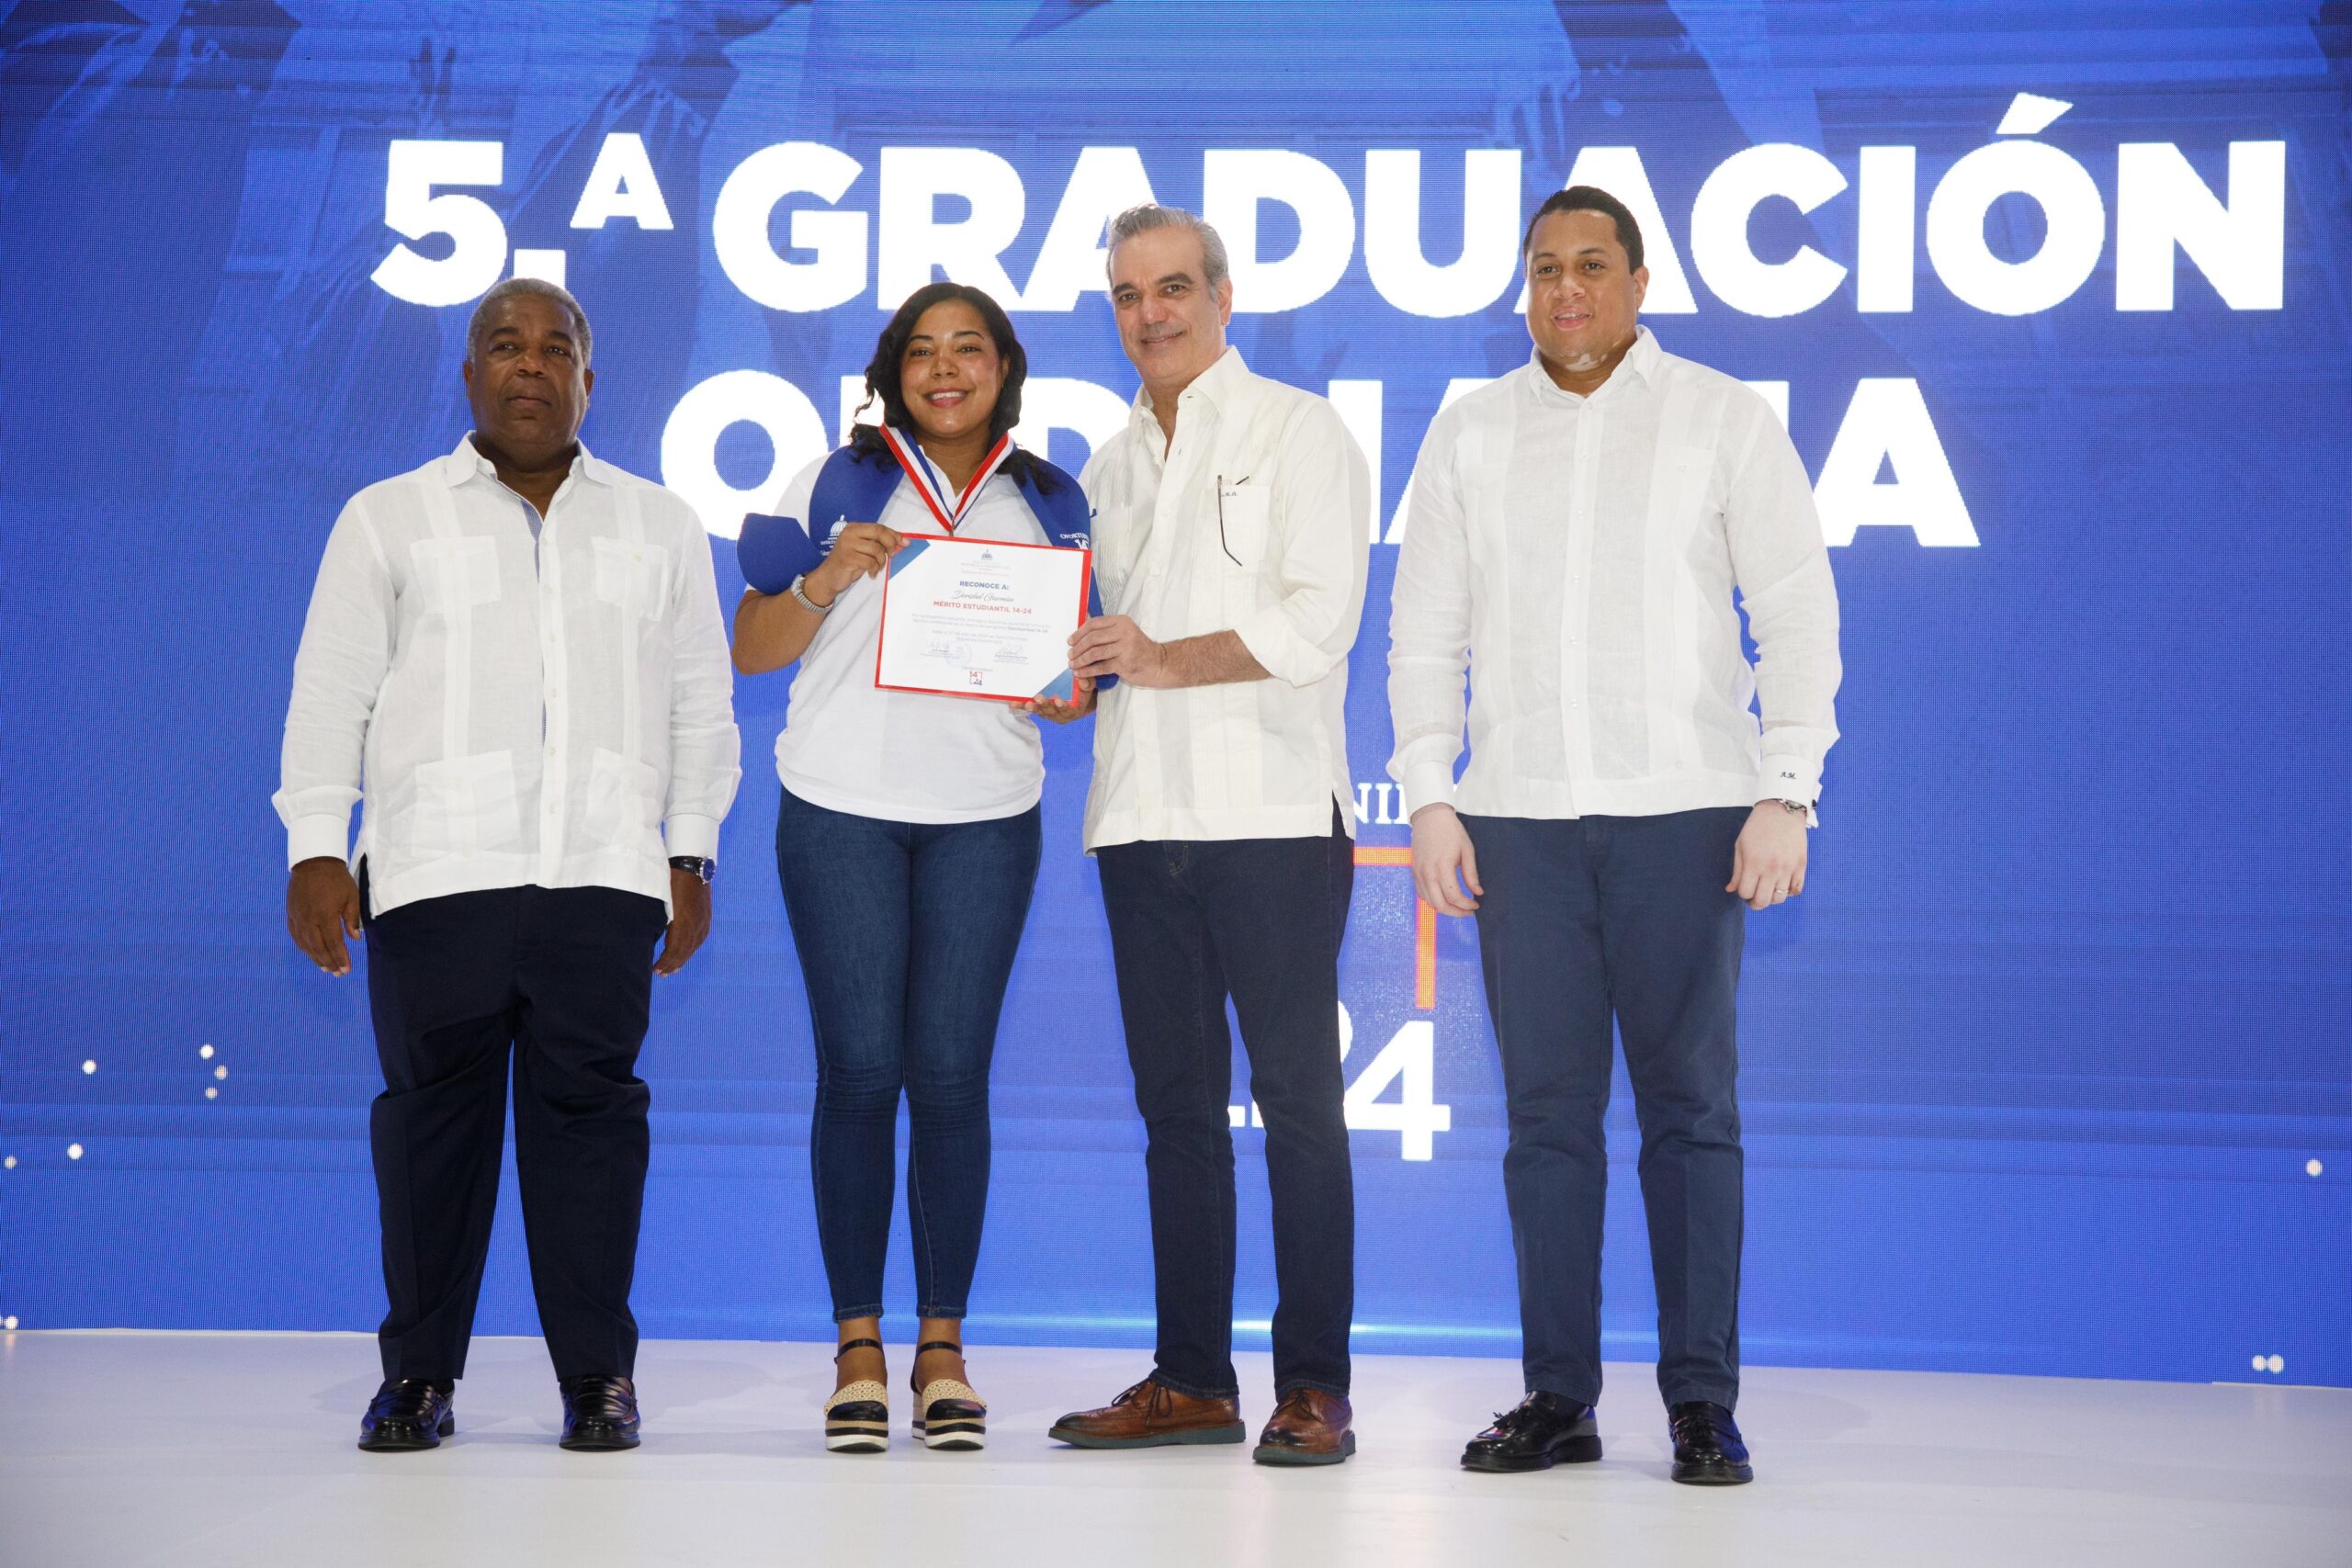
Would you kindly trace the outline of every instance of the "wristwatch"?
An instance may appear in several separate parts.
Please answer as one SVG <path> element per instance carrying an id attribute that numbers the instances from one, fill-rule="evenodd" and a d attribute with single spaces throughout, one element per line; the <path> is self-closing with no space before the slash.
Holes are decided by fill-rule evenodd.
<path id="1" fill-rule="evenodd" d="M 787 593 L 803 607 L 820 616 L 828 615 L 838 603 L 838 599 L 831 604 L 819 604 L 808 596 L 803 589 L 807 576 L 803 573 L 796 577 L 787 587 Z"/>
<path id="2" fill-rule="evenodd" d="M 710 883 L 715 876 L 716 861 L 710 858 L 679 855 L 669 857 L 668 863 L 671 868 L 695 874 L 705 884 Z"/>
<path id="3" fill-rule="evenodd" d="M 1792 799 L 1781 798 L 1774 801 L 1790 813 L 1797 815 L 1808 815 L 1813 808 L 1810 803 Z"/>

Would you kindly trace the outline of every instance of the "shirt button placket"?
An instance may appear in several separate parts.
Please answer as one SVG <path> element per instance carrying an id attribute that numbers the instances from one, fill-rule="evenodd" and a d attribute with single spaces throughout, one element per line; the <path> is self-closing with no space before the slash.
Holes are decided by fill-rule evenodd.
<path id="1" fill-rule="evenodd" d="M 1569 479 L 1570 514 L 1564 564 L 1560 668 L 1564 707 L 1562 738 L 1572 810 L 1582 811 L 1576 795 L 1576 781 L 1589 773 L 1589 714 L 1581 702 L 1588 684 L 1587 662 L 1577 637 L 1564 629 L 1580 625 L 1586 615 L 1579 562 L 1591 551 L 1594 525 L 1594 468 L 1600 443 L 1600 423 L 1602 416 L 1588 398 L 1571 413 L 1574 434 Z"/>
<path id="2" fill-rule="evenodd" d="M 561 614 L 561 561 L 552 541 L 549 524 L 543 524 L 539 565 L 539 610 L 543 632 L 543 682 L 542 720 L 545 757 L 541 779 L 543 807 L 539 849 L 542 877 L 553 878 L 561 847 L 566 781 L 562 759 L 568 730 L 562 701 L 563 624 Z M 549 506 L 550 525 L 555 506 Z"/>

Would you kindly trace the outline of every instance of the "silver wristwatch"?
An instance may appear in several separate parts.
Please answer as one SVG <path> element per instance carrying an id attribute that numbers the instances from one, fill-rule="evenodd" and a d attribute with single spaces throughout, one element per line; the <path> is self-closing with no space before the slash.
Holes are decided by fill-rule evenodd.
<path id="1" fill-rule="evenodd" d="M 1792 799 L 1781 798 L 1774 801 L 1790 813 L 1802 816 L 1809 815 L 1813 808 L 1810 803 Z"/>
<path id="2" fill-rule="evenodd" d="M 830 614 L 835 604 L 820 604 L 809 598 L 804 591 L 806 573 L 795 577 L 787 589 L 788 594 L 803 607 L 820 616 Z"/>

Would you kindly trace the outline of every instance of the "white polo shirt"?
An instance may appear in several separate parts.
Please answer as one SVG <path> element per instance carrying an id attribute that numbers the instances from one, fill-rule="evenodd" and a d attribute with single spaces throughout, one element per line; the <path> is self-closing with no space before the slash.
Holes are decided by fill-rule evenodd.
<path id="1" fill-rule="evenodd" d="M 1146 395 L 1138 392 L 1126 428 L 1094 454 L 1080 479 L 1092 507 L 1096 570 L 1105 613 L 1130 616 L 1146 636 L 1161 642 L 1233 629 L 1269 679 L 1179 689 L 1147 689 L 1124 680 L 1100 696 L 1084 841 L 1089 851 L 1126 841 L 1327 836 L 1335 810 L 1351 836 L 1354 819 L 1344 728 L 1347 657 L 1357 633 L 1366 582 L 1371 480 L 1364 458 L 1327 399 L 1250 373 L 1231 347 L 1181 394 L 1173 444 L 1169 446 Z"/>
<path id="2" fill-rule="evenodd" d="M 842 593 L 802 655 L 789 692 L 786 725 L 775 742 L 776 771 L 784 786 L 803 800 L 839 812 L 903 822 L 950 823 L 999 818 L 1026 811 L 1041 798 L 1045 770 L 1037 721 L 1015 705 L 987 700 L 883 690 L 875 685 L 882 592 L 881 579 L 862 576 Z M 1023 544 L 1051 544 L 1013 480 L 1000 470 L 989 478 L 956 530 L 958 537 Z M 943 531 L 903 475 L 878 516 L 868 520 L 907 535 Z M 798 473 L 775 510 L 784 515 L 806 517 L 823 457 Z"/>

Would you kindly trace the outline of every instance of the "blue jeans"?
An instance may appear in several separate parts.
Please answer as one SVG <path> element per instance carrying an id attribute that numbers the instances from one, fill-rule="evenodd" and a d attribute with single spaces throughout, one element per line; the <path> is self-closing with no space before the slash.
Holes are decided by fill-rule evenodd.
<path id="1" fill-rule="evenodd" d="M 1734 1407 L 1738 1389 L 1737 1311 L 1743 1223 L 1743 1159 L 1736 1097 L 1736 994 L 1745 938 L 1745 907 L 1724 888 L 1747 808 L 1712 808 L 1654 816 L 1544 820 L 1464 816 L 1484 886 L 1476 919 L 1489 1011 L 1500 1052 L 1510 1129 L 1504 1174 L 1518 1267 L 1526 1388 L 1589 1404 L 1600 1393 L 1600 1256 L 1607 1163 L 1602 1123 L 1611 1091 L 1612 1016 L 1622 1040 L 1642 1137 L 1638 1162 L 1658 1309 L 1658 1384 L 1667 1404 L 1701 1399 Z"/>
<path id="2" fill-rule="evenodd" d="M 838 813 L 783 792 L 775 843 L 780 881 L 808 998 L 818 1070 L 810 1149 L 820 1237 L 837 1322 L 883 1314 L 883 1278 L 893 1199 L 895 1125 L 902 1089 L 909 1111 L 908 1205 L 921 1317 L 962 1318 L 980 1243 L 989 1168 L 989 1075 L 1000 1010 L 1035 886 L 1040 853 L 1040 810 L 966 824 L 912 824 Z"/>
<path id="3" fill-rule="evenodd" d="M 1158 1382 L 1193 1397 L 1229 1397 L 1238 1392 L 1231 1351 L 1236 1226 L 1227 997 L 1234 1004 L 1264 1126 L 1278 1292 L 1271 1339 L 1277 1395 L 1307 1386 L 1344 1397 L 1350 1389 L 1353 1272 L 1352 1180 L 1339 1047 L 1337 963 L 1352 887 L 1353 844 L 1339 830 L 1321 838 L 1128 842 L 1097 852 L 1137 1107 L 1148 1127 L 1147 1170 L 1156 1280 Z"/>

